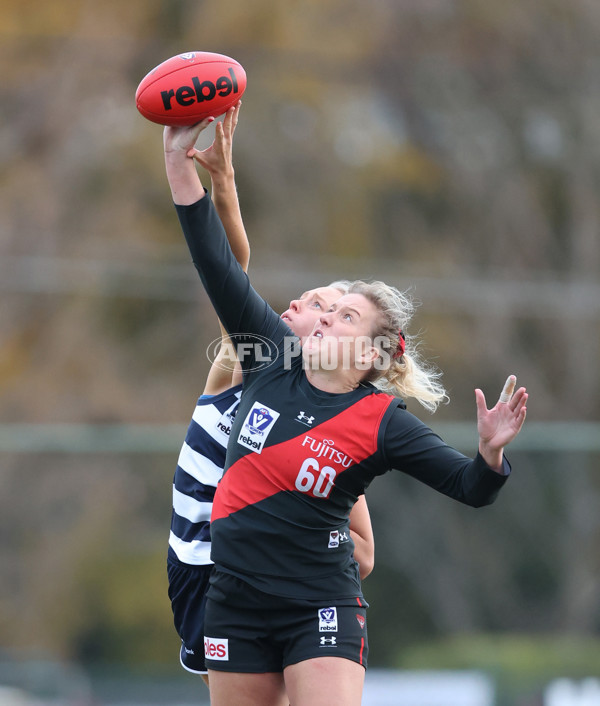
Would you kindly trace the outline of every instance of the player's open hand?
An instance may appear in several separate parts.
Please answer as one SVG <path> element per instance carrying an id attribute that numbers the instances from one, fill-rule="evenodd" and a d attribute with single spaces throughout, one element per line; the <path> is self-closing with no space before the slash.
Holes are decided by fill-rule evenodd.
<path id="1" fill-rule="evenodd" d="M 522 428 L 526 415 L 526 406 L 528 395 L 525 388 L 521 387 L 515 393 L 516 379 L 515 375 L 510 375 L 505 384 L 501 395 L 494 407 L 488 410 L 484 394 L 479 388 L 475 390 L 477 410 L 477 423 L 480 442 L 479 447 L 480 452 L 491 467 L 496 467 L 501 464 L 502 449 L 515 438 Z"/>
<path id="2" fill-rule="evenodd" d="M 192 126 L 165 126 L 163 132 L 163 141 L 165 154 L 173 154 L 180 153 L 187 157 L 192 155 L 187 153 L 193 150 L 196 142 L 200 133 L 214 121 L 214 117 L 209 117 L 204 120 Z"/>
<path id="3" fill-rule="evenodd" d="M 234 132 L 238 123 L 241 100 L 236 105 L 231 107 L 226 113 L 222 122 L 217 122 L 215 126 L 215 138 L 212 145 L 202 151 L 195 148 L 189 150 L 186 156 L 195 158 L 200 165 L 208 171 L 212 178 L 233 174 L 232 148 Z"/>

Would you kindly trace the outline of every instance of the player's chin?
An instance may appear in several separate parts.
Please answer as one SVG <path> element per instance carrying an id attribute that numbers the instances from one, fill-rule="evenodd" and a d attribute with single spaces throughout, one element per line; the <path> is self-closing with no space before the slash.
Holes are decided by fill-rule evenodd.
<path id="1" fill-rule="evenodd" d="M 309 338 L 302 347 L 302 357 L 305 367 L 313 369 L 318 368 L 320 363 L 321 353 L 317 343 Z"/>

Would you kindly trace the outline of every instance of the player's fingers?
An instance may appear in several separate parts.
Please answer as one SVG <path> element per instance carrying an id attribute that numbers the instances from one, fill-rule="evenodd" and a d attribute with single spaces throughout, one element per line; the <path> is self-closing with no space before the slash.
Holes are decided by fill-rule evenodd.
<path id="1" fill-rule="evenodd" d="M 194 142 L 198 138 L 199 134 L 209 126 L 215 119 L 214 117 L 210 116 L 201 121 L 189 127 L 188 129 L 193 136 L 194 134 Z"/>
<path id="2" fill-rule="evenodd" d="M 242 104 L 241 100 L 234 106 L 233 119 L 233 132 L 238 124 L 239 112 Z"/>
<path id="3" fill-rule="evenodd" d="M 508 403 L 513 395 L 516 383 L 516 376 L 510 374 L 506 381 L 499 399 L 499 403 Z"/>
<path id="4" fill-rule="evenodd" d="M 178 128 L 181 132 L 183 136 L 180 142 L 194 145 L 198 139 L 201 132 L 207 128 L 215 119 L 211 117 L 208 117 L 200 122 L 188 127 L 182 128 Z M 187 152 L 187 156 L 192 156 L 190 153 L 192 148 Z"/>
<path id="5" fill-rule="evenodd" d="M 225 128 L 223 122 L 217 122 L 215 125 L 215 134 L 213 144 L 206 150 L 210 150 L 216 154 L 220 154 L 222 152 L 225 139 Z"/>
<path id="6" fill-rule="evenodd" d="M 485 397 L 483 391 L 478 388 L 475 391 L 476 404 L 478 415 L 480 416 L 487 411 L 487 406 Z"/>
<path id="7" fill-rule="evenodd" d="M 227 111 L 223 122 L 228 135 L 228 137 L 232 137 L 234 132 L 237 125 L 238 119 L 239 108 L 241 104 L 241 100 L 235 105 L 230 107 Z"/>
<path id="8" fill-rule="evenodd" d="M 223 121 L 222 123 L 225 130 L 230 131 L 231 131 L 232 127 L 233 112 L 233 108 L 231 106 L 226 112 L 224 116 Z"/>
<path id="9" fill-rule="evenodd" d="M 523 404 L 519 405 L 514 411 L 515 415 L 515 423 L 518 431 L 520 431 L 525 421 L 527 413 L 526 400 L 524 400 Z"/>
<path id="10" fill-rule="evenodd" d="M 222 123 L 224 131 L 224 135 L 228 140 L 232 140 L 233 134 L 235 130 L 237 123 L 237 115 L 239 103 L 235 106 L 231 106 L 226 112 Z"/>
<path id="11" fill-rule="evenodd" d="M 522 408 L 526 406 L 528 398 L 528 395 L 525 388 L 522 387 L 516 392 L 511 400 L 511 407 L 515 413 L 519 413 Z"/>

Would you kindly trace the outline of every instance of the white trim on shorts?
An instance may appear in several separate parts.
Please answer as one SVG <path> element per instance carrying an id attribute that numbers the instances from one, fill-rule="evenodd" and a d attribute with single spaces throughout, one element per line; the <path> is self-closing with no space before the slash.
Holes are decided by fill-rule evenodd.
<path id="1" fill-rule="evenodd" d="M 179 651 L 179 657 L 181 666 L 187 671 L 194 674 L 203 675 L 208 676 L 208 669 L 201 671 L 194 670 L 189 667 L 186 665 L 184 663 L 181 656 L 181 648 Z"/>

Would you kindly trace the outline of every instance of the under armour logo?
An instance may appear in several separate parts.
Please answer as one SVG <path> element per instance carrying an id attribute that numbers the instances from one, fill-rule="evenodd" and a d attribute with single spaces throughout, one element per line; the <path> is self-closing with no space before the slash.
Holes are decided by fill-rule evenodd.
<path id="1" fill-rule="evenodd" d="M 336 637 L 334 636 L 328 637 L 324 636 L 320 636 L 320 645 L 323 646 L 329 645 L 336 646 Z"/>
<path id="2" fill-rule="evenodd" d="M 304 411 L 300 411 L 296 418 L 296 420 L 308 426 L 312 425 L 316 417 L 312 416 L 306 415 Z"/>

